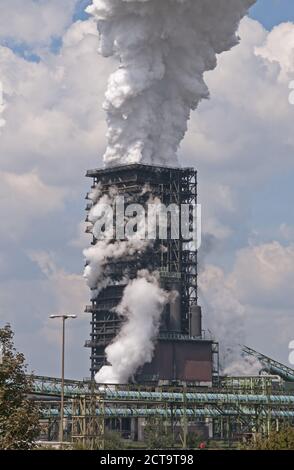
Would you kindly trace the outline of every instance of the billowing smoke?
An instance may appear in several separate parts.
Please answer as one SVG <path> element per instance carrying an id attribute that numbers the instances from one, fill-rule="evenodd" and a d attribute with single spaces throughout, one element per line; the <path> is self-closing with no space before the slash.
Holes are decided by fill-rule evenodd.
<path id="1" fill-rule="evenodd" d="M 108 194 L 102 194 L 100 186 L 98 184 L 89 196 L 93 204 L 88 216 L 88 220 L 92 227 L 92 232 L 96 239 L 96 244 L 83 251 L 86 261 L 84 274 L 88 287 L 92 290 L 93 298 L 97 297 L 100 291 L 112 283 L 112 280 L 108 272 L 107 265 L 110 262 L 116 261 L 135 254 L 144 252 L 151 243 L 145 236 L 145 219 L 141 219 L 136 226 L 137 230 L 124 240 L 116 240 L 113 233 L 114 227 L 113 220 L 108 221 L 106 208 L 113 208 L 115 197 L 117 194 L 116 188 L 111 187 Z M 100 230 L 105 224 L 106 229 L 103 233 Z M 119 280 L 126 282 L 126 278 Z M 130 222 L 132 217 L 126 220 Z"/>
<path id="2" fill-rule="evenodd" d="M 104 57 L 114 56 L 119 62 L 119 68 L 110 76 L 104 106 L 107 113 L 108 129 L 108 146 L 103 160 L 108 165 L 139 162 L 172 165 L 177 164 L 177 150 L 187 130 L 187 124 L 192 110 L 196 109 L 200 101 L 210 95 L 203 77 L 205 72 L 216 68 L 216 55 L 231 48 L 239 42 L 236 33 L 239 22 L 256 0 L 93 0 L 93 4 L 87 8 L 88 13 L 92 14 L 97 21 L 100 38 L 100 52 Z"/>
<path id="3" fill-rule="evenodd" d="M 230 49 L 239 42 L 236 33 L 240 21 L 255 0 L 95 0 L 86 10 L 96 19 L 100 37 L 99 51 L 105 57 L 114 57 L 119 63 L 118 69 L 110 76 L 104 106 L 107 115 L 108 129 L 108 143 L 103 162 L 108 166 L 139 162 L 149 164 L 176 165 L 178 148 L 186 133 L 191 111 L 196 109 L 201 100 L 209 97 L 209 92 L 204 80 L 204 73 L 215 68 L 217 54 Z M 117 311 L 124 321 L 119 335 L 106 349 L 109 365 L 101 369 L 95 378 L 98 383 L 123 383 L 128 381 L 140 366 L 152 359 L 155 338 L 159 327 L 160 317 L 169 296 L 160 286 L 155 273 L 140 270 L 136 279 L 130 280 L 126 272 L 122 283 L 128 283 Z M 146 242 L 137 237 L 120 241 L 109 241 L 112 237 L 106 237 L 84 252 L 87 262 L 85 276 L 94 297 L 106 286 L 120 281 L 112 279 L 108 271 L 108 263 L 147 250 Z M 95 238 L 95 228 L 103 216 L 98 202 L 111 203 L 113 194 L 102 194 L 99 185 L 91 195 L 93 207 L 89 214 L 89 220 L 93 225 L 93 234 Z"/>
<path id="4" fill-rule="evenodd" d="M 95 244 L 84 251 L 86 262 L 84 276 L 93 295 L 93 300 L 97 297 L 101 290 L 110 285 L 119 284 L 125 286 L 122 300 L 116 310 L 117 314 L 121 317 L 123 325 L 119 334 L 112 344 L 106 349 L 107 359 L 110 365 L 102 368 L 95 378 L 98 383 L 126 383 L 145 362 L 151 362 L 154 348 L 154 340 L 158 332 L 161 314 L 167 302 L 173 299 L 174 293 L 167 293 L 160 287 L 157 273 L 151 273 L 146 270 L 139 270 L 136 279 L 130 280 L 128 272 L 123 273 L 122 278 L 113 279 L 113 273 L 108 269 L 109 263 L 126 259 L 133 256 L 142 254 L 154 242 L 145 237 L 146 217 L 140 218 L 125 215 L 123 221 L 125 225 L 135 221 L 136 231 L 128 234 L 124 240 L 116 240 L 113 234 L 113 219 L 108 221 L 107 208 L 115 208 L 117 192 L 116 187 L 110 187 L 108 193 L 103 192 L 99 183 L 93 190 L 87 198 L 93 203 L 88 216 L 88 221 L 91 225 L 91 230 L 96 240 Z M 148 204 L 159 204 L 160 200 L 152 195 L 149 185 L 145 185 L 142 192 Z M 105 226 L 105 230 L 102 234 L 100 230 L 101 226 Z"/>
<path id="5" fill-rule="evenodd" d="M 151 362 L 154 349 L 154 341 L 159 330 L 160 323 L 160 319 L 163 309 L 170 299 L 170 295 L 161 288 L 156 275 L 148 273 L 150 272 L 143 270 L 138 272 L 137 278 L 131 281 L 124 290 L 124 294 L 122 300 L 117 309 L 117 311 L 124 321 L 121 331 L 115 340 L 106 349 L 107 360 L 112 365 L 103 367 L 96 375 L 95 379 L 97 383 L 123 384 L 127 382 L 137 370 L 138 368 L 146 363 Z"/>
<path id="6" fill-rule="evenodd" d="M 258 359 L 250 356 L 246 357 L 241 352 L 241 350 L 236 348 L 234 352 L 235 352 L 235 360 L 228 365 L 223 371 L 224 375 L 235 376 L 251 376 L 258 375 L 262 368 L 262 366 Z M 238 358 L 236 352 L 240 352 Z"/>

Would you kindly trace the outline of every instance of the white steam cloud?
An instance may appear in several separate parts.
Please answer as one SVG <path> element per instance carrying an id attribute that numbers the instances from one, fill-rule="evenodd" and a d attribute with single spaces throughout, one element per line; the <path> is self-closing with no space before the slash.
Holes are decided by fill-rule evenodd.
<path id="1" fill-rule="evenodd" d="M 86 261 L 86 266 L 84 272 L 84 276 L 88 286 L 93 292 L 93 298 L 97 297 L 100 291 L 112 283 L 112 280 L 107 269 L 107 264 L 116 260 L 122 259 L 128 256 L 132 256 L 137 253 L 144 252 L 151 243 L 151 241 L 145 238 L 145 225 L 143 219 L 140 224 L 138 224 L 136 232 L 126 240 L 117 240 L 113 239 L 113 227 L 111 223 L 109 226 L 112 233 L 105 231 L 103 235 L 103 239 L 98 238 L 96 244 L 85 250 L 84 254 Z M 115 188 L 110 188 L 109 193 L 102 195 L 100 186 L 98 184 L 89 196 L 93 204 L 88 216 L 88 220 L 93 226 L 92 231 L 95 237 L 96 224 L 103 218 L 103 224 L 106 219 L 104 211 L 104 205 L 112 206 L 114 202 L 114 198 L 117 193 Z M 123 279 L 124 283 L 127 280 Z M 127 220 L 130 221 L 131 217 Z"/>
<path id="2" fill-rule="evenodd" d="M 145 362 L 151 362 L 154 348 L 154 340 L 158 332 L 161 314 L 167 302 L 173 298 L 174 293 L 168 293 L 161 289 L 157 274 L 144 270 L 138 271 L 136 279 L 130 280 L 126 272 L 121 279 L 114 281 L 111 273 L 108 269 L 108 263 L 144 252 L 153 242 L 145 238 L 145 221 L 143 218 L 137 225 L 137 229 L 133 236 L 124 240 L 114 240 L 112 234 L 105 231 L 103 239 L 97 239 L 95 245 L 85 250 L 86 265 L 84 273 L 88 286 L 92 291 L 94 300 L 104 287 L 115 284 L 127 285 L 124 290 L 122 301 L 116 309 L 124 324 L 118 336 L 106 349 L 107 360 L 110 365 L 102 368 L 95 377 L 96 383 L 126 383 Z M 93 202 L 87 220 L 92 226 L 92 231 L 95 237 L 96 224 L 105 220 L 104 205 L 113 206 L 117 191 L 115 187 L 110 188 L 108 193 L 103 194 L 99 183 L 89 195 L 88 199 Z M 159 202 L 151 193 L 147 202 Z M 125 217 L 125 222 L 130 222 L 133 217 Z M 145 187 L 144 192 L 149 193 L 150 189 Z"/>
<path id="3" fill-rule="evenodd" d="M 96 19 L 100 37 L 100 52 L 104 57 L 114 56 L 119 62 L 119 68 L 110 76 L 104 106 L 107 113 L 108 129 L 108 146 L 103 160 L 108 165 L 139 162 L 172 165 L 177 164 L 177 150 L 187 130 L 187 124 L 192 110 L 196 109 L 201 100 L 210 96 L 203 77 L 204 73 L 215 68 L 217 54 L 230 49 L 238 43 L 236 32 L 240 21 L 250 7 L 257 0 L 94 0 L 87 10 Z"/>
<path id="4" fill-rule="evenodd" d="M 239 348 L 239 356 L 228 366 L 223 370 L 224 375 L 235 376 L 254 376 L 259 374 L 262 368 L 262 366 L 258 359 L 254 357 L 244 357 Z M 235 348 L 235 353 L 237 350 Z"/>
<path id="5" fill-rule="evenodd" d="M 147 271 L 143 270 L 138 272 L 138 277 L 130 282 L 125 289 L 123 297 L 117 311 L 124 321 L 121 331 L 113 343 L 106 348 L 107 361 L 112 365 L 102 367 L 95 377 L 97 383 L 123 384 L 128 382 L 129 378 L 136 372 L 138 368 L 146 363 L 151 362 L 154 350 L 154 341 L 159 330 L 161 314 L 165 306 L 170 300 L 170 295 L 161 288 L 157 277 Z"/>
<path id="6" fill-rule="evenodd" d="M 204 73 L 215 68 L 217 55 L 230 49 L 238 43 L 236 32 L 240 21 L 255 0 L 94 0 L 87 10 L 95 19 L 100 36 L 99 52 L 106 57 L 114 57 L 119 63 L 118 69 L 110 76 L 104 106 L 107 115 L 108 129 L 108 144 L 104 157 L 105 166 L 128 164 L 138 162 L 150 164 L 177 165 L 177 150 L 186 133 L 191 111 L 196 109 L 201 100 L 210 96 L 204 80 Z M 127 284 L 117 313 L 123 318 L 123 325 L 119 334 L 106 350 L 109 365 L 102 368 L 96 376 L 97 383 L 126 383 L 143 364 L 152 360 L 155 339 L 160 323 L 160 316 L 170 296 L 160 287 L 156 274 L 140 270 L 135 280 L 129 280 L 127 274 L 122 281 Z M 94 291 L 94 297 L 107 285 L 116 283 L 106 271 L 109 262 L 143 251 L 147 248 L 146 242 L 136 238 L 120 241 L 98 240 L 94 246 L 85 251 L 87 263 L 85 274 L 89 287 Z M 95 237 L 95 226 L 102 216 L 97 203 L 100 199 L 105 202 L 111 201 L 112 194 L 102 195 L 99 185 L 91 195 L 93 207 L 89 214 L 89 220 L 93 225 L 93 233 Z"/>

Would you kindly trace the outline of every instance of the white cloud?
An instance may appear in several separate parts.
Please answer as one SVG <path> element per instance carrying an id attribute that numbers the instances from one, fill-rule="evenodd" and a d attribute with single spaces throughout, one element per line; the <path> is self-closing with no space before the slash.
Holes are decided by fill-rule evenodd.
<path id="1" fill-rule="evenodd" d="M 73 314 L 77 315 L 77 319 L 73 320 L 67 328 L 68 344 L 69 349 L 76 349 L 78 354 L 82 357 L 85 356 L 87 351 L 83 350 L 84 341 L 88 335 L 89 317 L 84 314 L 84 309 L 88 299 L 88 289 L 86 286 L 82 275 L 67 272 L 58 266 L 55 254 L 42 251 L 33 251 L 28 254 L 32 261 L 38 265 L 45 278 L 42 282 L 42 290 L 47 291 L 48 300 L 46 305 L 42 312 L 42 316 L 41 327 L 39 331 L 40 336 L 45 340 L 49 347 L 56 347 L 60 342 L 60 322 L 49 319 L 49 315 L 54 314 Z M 74 369 L 73 363 L 71 368 Z M 50 311 L 50 305 L 52 306 Z"/>
<path id="2" fill-rule="evenodd" d="M 78 314 L 83 312 L 85 304 L 88 298 L 88 290 L 82 275 L 69 273 L 58 267 L 54 253 L 50 253 L 43 251 L 31 251 L 29 255 L 32 261 L 36 263 L 47 279 L 47 283 L 56 300 L 56 310 L 51 312 L 52 314 L 61 313 L 65 313 Z"/>
<path id="3" fill-rule="evenodd" d="M 272 309 L 287 308 L 294 308 L 294 295 L 293 291 L 294 279 L 294 245 L 283 246 L 279 242 L 275 242 L 244 248 L 238 251 L 234 267 L 229 277 L 229 281 L 237 294 L 241 302 L 255 306 L 267 306 Z"/>
<path id="4" fill-rule="evenodd" d="M 88 350 L 82 346 L 89 335 L 89 316 L 83 313 L 88 293 L 81 276 L 69 273 L 58 267 L 51 255 L 47 255 L 48 259 L 46 263 L 46 254 L 35 254 L 36 263 L 38 258 L 44 270 L 44 275 L 42 279 L 14 280 L 8 280 L 0 284 L 0 319 L 2 324 L 9 322 L 16 334 L 15 339 L 17 348 L 24 353 L 30 369 L 41 375 L 59 376 L 59 372 L 61 340 L 61 321 L 48 319 L 52 313 L 73 313 L 78 314 L 78 318 L 68 323 L 66 327 L 66 377 L 79 378 L 87 376 L 89 367 Z"/>
<path id="5" fill-rule="evenodd" d="M 243 248 L 237 252 L 232 270 L 228 273 L 216 266 L 207 265 L 199 277 L 200 296 L 206 311 L 206 328 L 210 329 L 221 342 L 222 357 L 226 366 L 231 366 L 233 371 L 242 364 L 238 358 L 240 351 L 237 345 L 250 341 L 256 341 L 258 345 L 265 343 L 268 349 L 281 350 L 285 357 L 287 353 L 287 346 L 293 335 L 294 327 L 294 320 L 293 316 L 294 302 L 293 288 L 294 282 L 294 245 L 283 246 L 275 241 L 270 243 Z M 246 373 L 248 363 L 244 365 Z"/>
<path id="6" fill-rule="evenodd" d="M 293 241 L 294 243 L 294 226 L 286 223 L 282 223 L 279 228 L 279 231 L 283 238 L 289 241 Z"/>
<path id="7" fill-rule="evenodd" d="M 294 67 L 294 32 L 293 23 L 289 22 L 276 26 L 267 37 L 264 45 L 256 48 L 256 54 L 271 62 L 276 62 L 280 69 L 280 75 L 279 77 L 281 82 L 289 81 L 293 77 Z"/>
<path id="8" fill-rule="evenodd" d="M 258 22 L 247 19 L 241 25 L 242 43 L 231 51 L 220 56 L 218 70 L 207 75 L 211 93 L 211 101 L 203 104 L 193 116 L 189 133 L 183 147 L 184 161 L 199 166 L 205 229 L 221 239 L 227 238 L 234 234 L 246 196 L 244 189 L 249 192 L 257 189 L 262 181 L 278 171 L 293 166 L 290 149 L 294 144 L 291 140 L 294 108 L 288 104 L 288 86 L 279 79 L 280 67 L 263 56 L 273 33 L 267 33 Z M 95 24 L 90 20 L 73 24 L 64 35 L 62 48 L 59 55 L 48 55 L 38 64 L 28 62 L 18 57 L 8 48 L 0 48 L 0 76 L 3 82 L 7 106 L 5 113 L 7 124 L 0 139 L 0 152 L 8 157 L 2 163 L 2 170 L 27 172 L 36 167 L 44 180 L 54 184 L 64 184 L 81 188 L 85 168 L 100 164 L 105 142 L 106 125 L 102 104 L 106 81 L 112 66 L 111 61 L 100 58 L 97 53 L 98 37 Z M 292 49 L 288 47 L 287 59 L 291 56 Z M 263 55 L 257 52 L 257 47 L 262 47 Z M 280 63 L 287 62 L 285 57 Z"/>
<path id="9" fill-rule="evenodd" d="M 292 299 L 293 272 L 291 267 L 294 263 L 292 245 L 283 246 L 277 242 L 247 247 L 248 234 L 259 228 L 250 224 L 250 212 L 248 208 L 265 182 L 281 173 L 290 173 L 293 169 L 294 138 L 292 128 L 294 109 L 288 102 L 288 80 L 294 73 L 293 50 L 293 24 L 281 25 L 269 34 L 258 22 L 247 19 L 241 25 L 241 44 L 231 51 L 220 56 L 218 69 L 207 75 L 212 99 L 202 104 L 191 119 L 190 130 L 182 147 L 183 163 L 198 167 L 205 231 L 227 243 L 226 249 L 233 264 L 231 269 L 221 266 L 217 255 L 203 271 L 200 280 L 206 325 L 221 339 L 233 337 L 234 345 L 247 334 L 250 343 L 260 341 L 269 350 L 283 346 L 293 328 Z M 0 238 L 29 233 L 34 244 L 34 223 L 58 212 L 60 224 L 51 227 L 52 235 L 65 229 L 65 220 L 80 221 L 84 194 L 87 188 L 83 178 L 86 168 L 100 165 L 105 143 L 105 117 L 102 108 L 103 96 L 112 63 L 97 55 L 98 37 L 94 22 L 86 21 L 73 24 L 63 36 L 63 45 L 58 55 L 43 53 L 39 63 L 28 62 L 6 47 L 0 47 L 0 79 L 3 83 L 6 125 L 0 133 L 0 208 L 2 220 Z M 0 288 L 0 298 L 5 311 L 12 311 L 15 318 L 21 318 L 23 306 L 15 298 L 15 292 L 21 293 L 35 313 L 39 308 L 44 317 L 59 310 L 80 311 L 88 296 L 81 277 L 62 270 L 63 258 L 52 264 L 52 257 L 40 253 L 33 256 L 45 273 L 45 279 L 5 283 Z M 62 34 L 71 14 L 65 7 L 66 2 L 52 1 L 60 10 L 61 17 L 53 24 L 48 13 L 48 30 L 31 32 L 31 25 L 22 30 L 13 23 L 10 34 L 17 40 L 42 45 L 54 34 Z M 73 255 L 82 268 L 81 247 L 88 243 L 80 225 L 77 239 L 71 241 L 75 234 L 71 233 L 59 250 L 65 252 L 69 244 L 77 250 Z M 42 319 L 43 337 L 56 327 L 45 325 Z M 34 322 L 37 315 L 28 310 L 26 323 Z M 2 16 L 0 22 L 0 36 L 7 34 Z M 85 334 L 76 343 L 76 351 L 80 351 Z M 294 224 L 285 218 L 283 232 Z M 278 331 L 280 335 L 275 348 L 274 338 Z M 33 2 L 20 2 L 22 9 Z M 36 299 L 27 293 L 36 290 Z M 31 334 L 26 330 L 26 345 Z M 44 246 L 45 252 L 55 247 Z M 8 9 L 14 2 L 5 2 Z M 30 12 L 29 24 L 35 14 Z M 52 336 L 57 338 L 58 329 Z"/>
<path id="10" fill-rule="evenodd" d="M 245 336 L 244 327 L 245 307 L 240 302 L 229 282 L 225 273 L 221 268 L 211 265 L 207 265 L 204 270 L 200 273 L 199 278 L 200 301 L 204 308 L 205 329 L 211 333 L 216 340 L 220 342 L 221 346 L 220 354 L 221 362 L 221 366 L 225 368 L 239 361 L 240 353 L 239 344 L 244 343 Z"/>
<path id="11" fill-rule="evenodd" d="M 228 238 L 232 235 L 231 219 L 236 220 L 236 213 L 238 209 L 236 195 L 228 185 L 221 184 L 217 181 L 211 181 L 207 180 L 205 185 L 201 183 L 200 190 L 200 196 L 199 200 L 201 203 L 204 216 L 203 221 L 203 229 L 204 233 L 214 234 L 212 235 L 221 241 Z"/>
<path id="12" fill-rule="evenodd" d="M 29 62 L 17 56 L 8 47 L 0 47 L 0 78 L 3 82 L 4 94 L 7 106 L 5 113 L 6 125 L 0 138 L 0 152 L 7 157 L 1 163 L 2 169 L 9 171 L 29 171 L 37 166 L 39 174 L 47 181 L 71 184 L 81 182 L 86 167 L 99 164 L 99 151 L 102 155 L 105 139 L 106 128 L 104 114 L 102 107 L 103 94 L 110 65 L 101 64 L 101 59 L 97 53 L 98 41 L 98 34 L 92 21 L 75 23 L 66 33 L 63 47 L 58 55 L 49 54 L 39 63 Z"/>
<path id="13" fill-rule="evenodd" d="M 7 0 L 1 0 L 0 7 L 0 40 L 7 39 L 12 39 L 18 43 L 26 43 L 30 45 L 43 45 L 49 43 L 52 37 L 57 37 L 62 35 L 71 22 L 77 0 Z"/>
<path id="14" fill-rule="evenodd" d="M 63 203 L 66 193 L 63 188 L 46 185 L 41 179 L 35 171 L 29 173 L 21 174 L 4 172 L 0 172 L 0 210 L 2 222 L 0 226 L 0 237 L 15 240 L 19 240 L 25 232 L 32 229 L 32 223 L 36 220 L 41 219 L 47 216 L 51 213 L 59 211 L 63 208 Z"/>
<path id="15" fill-rule="evenodd" d="M 247 241 L 250 233 L 260 228 L 252 225 L 250 218 L 256 201 L 261 204 L 260 192 L 264 184 L 282 174 L 286 174 L 294 170 L 294 139 L 293 134 L 294 106 L 289 105 L 289 77 L 294 78 L 294 42 L 294 23 L 282 24 L 269 33 L 257 22 L 247 18 L 242 21 L 240 29 L 241 42 L 239 46 L 219 57 L 219 65 L 215 71 L 207 73 L 206 79 L 211 93 L 211 100 L 202 103 L 192 117 L 189 131 L 182 147 L 181 154 L 185 164 L 196 165 L 199 172 L 200 187 L 199 191 L 203 209 L 203 222 L 204 230 L 222 240 L 231 240 L 231 245 L 226 248 L 233 254 L 234 246 Z M 222 196 L 219 188 L 226 188 L 227 199 Z M 261 227 L 265 220 L 261 217 L 259 223 Z M 276 205 L 280 196 L 276 193 Z M 271 203 L 265 200 L 264 205 Z"/>
<path id="16" fill-rule="evenodd" d="M 82 221 L 78 226 L 77 232 L 75 237 L 69 242 L 71 246 L 84 250 L 89 244 L 92 240 L 92 238 L 90 234 L 86 232 L 86 228 L 88 224 L 84 221 Z"/>
<path id="17" fill-rule="evenodd" d="M 3 85 L 1 81 L 0 82 L 0 135 L 1 133 L 1 127 L 5 127 L 4 126 L 6 122 L 3 116 L 3 112 L 5 111 L 5 104 L 4 100 Z"/>
<path id="18" fill-rule="evenodd" d="M 192 119 L 188 136 L 183 145 L 182 153 L 189 156 L 190 163 L 196 158 L 203 173 L 219 171 L 219 176 L 234 186 L 255 188 L 277 170 L 281 171 L 293 165 L 292 153 L 294 148 L 292 126 L 294 115 L 294 107 L 289 105 L 288 98 L 289 94 L 288 79 L 282 79 L 280 73 L 285 67 L 289 69 L 288 63 L 292 62 L 292 72 L 294 77 L 294 63 L 292 59 L 294 52 L 294 47 L 284 42 L 282 33 L 280 40 L 280 49 L 284 48 L 284 53 L 280 58 L 280 62 L 274 62 L 266 57 L 266 52 L 271 42 L 272 35 L 276 35 L 279 29 L 283 30 L 284 26 L 280 24 L 274 32 L 267 33 L 258 22 L 245 18 L 240 27 L 241 44 L 228 53 L 222 54 L 219 59 L 219 66 L 215 72 L 209 72 L 206 77 L 211 93 L 211 100 L 202 103 Z M 294 36 L 294 23 L 288 26 Z"/>

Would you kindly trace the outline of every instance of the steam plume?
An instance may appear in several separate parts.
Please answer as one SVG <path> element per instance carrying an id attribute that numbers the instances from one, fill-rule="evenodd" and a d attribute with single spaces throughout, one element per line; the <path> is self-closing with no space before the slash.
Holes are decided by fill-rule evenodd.
<path id="1" fill-rule="evenodd" d="M 100 36 L 100 52 L 104 57 L 114 56 L 119 62 L 119 68 L 110 76 L 104 106 L 107 113 L 108 129 L 108 145 L 104 158 L 106 165 L 140 162 L 172 165 L 177 163 L 177 150 L 187 130 L 187 124 L 192 110 L 196 109 L 200 101 L 210 95 L 203 78 L 204 72 L 214 69 L 217 63 L 216 56 L 222 52 L 230 49 L 239 42 L 236 33 L 239 22 L 256 0 L 93 0 L 93 4 L 87 8 L 88 13 L 92 14 L 96 20 Z"/>
<path id="2" fill-rule="evenodd" d="M 159 329 L 161 315 L 164 307 L 169 302 L 169 294 L 160 288 L 157 277 L 144 270 L 138 272 L 138 277 L 130 282 L 125 289 L 121 303 L 116 310 L 125 321 L 119 334 L 112 344 L 106 348 L 107 359 L 111 366 L 104 366 L 96 375 L 95 379 L 97 383 L 103 383 L 120 384 L 127 383 L 130 377 L 136 372 L 138 368 L 146 363 L 151 362 L 154 349 L 154 341 Z"/>
<path id="3" fill-rule="evenodd" d="M 103 239 L 98 238 L 96 244 L 85 250 L 84 254 L 86 261 L 86 266 L 84 272 L 84 276 L 88 286 L 92 291 L 94 299 L 98 295 L 101 290 L 111 284 L 112 280 L 108 274 L 107 265 L 109 262 L 122 259 L 128 256 L 132 256 L 137 253 L 145 251 L 151 242 L 145 238 L 145 228 L 144 219 L 138 225 L 135 233 L 127 239 L 123 240 L 114 240 L 112 232 L 112 223 L 110 227 L 111 233 L 105 231 Z M 113 206 L 114 198 L 116 195 L 116 188 L 111 187 L 108 194 L 102 194 L 100 186 L 98 184 L 89 196 L 93 204 L 88 216 L 88 220 L 93 226 L 92 230 L 95 237 L 95 225 L 103 216 L 105 221 L 104 206 L 106 205 Z M 132 220 L 131 217 L 124 222 Z"/>
<path id="4" fill-rule="evenodd" d="M 106 57 L 113 56 L 119 63 L 118 69 L 110 76 L 104 104 L 108 123 L 108 144 L 104 157 L 105 165 L 129 164 L 136 162 L 166 165 L 177 165 L 177 150 L 185 135 L 191 111 L 196 109 L 201 100 L 210 96 L 204 80 L 204 73 L 215 68 L 217 54 L 230 49 L 239 42 L 236 33 L 240 21 L 255 0 L 94 0 L 87 10 L 96 19 L 100 37 L 100 53 Z M 118 336 L 106 349 L 108 362 L 112 365 L 100 369 L 95 380 L 100 383 L 126 382 L 144 362 L 151 361 L 154 347 L 154 339 L 158 331 L 161 312 L 168 301 L 168 294 L 161 289 L 155 274 L 140 270 L 137 279 L 129 281 L 117 311 L 125 320 Z M 111 260 L 125 257 L 130 253 L 146 249 L 145 245 L 133 240 L 112 242 L 102 240 L 85 252 L 87 263 L 85 274 L 89 286 L 97 293 L 107 285 L 115 282 L 107 274 L 107 263 Z M 94 207 L 88 216 L 94 226 L 101 215 L 96 204 L 102 196 L 98 187 L 92 197 Z"/>

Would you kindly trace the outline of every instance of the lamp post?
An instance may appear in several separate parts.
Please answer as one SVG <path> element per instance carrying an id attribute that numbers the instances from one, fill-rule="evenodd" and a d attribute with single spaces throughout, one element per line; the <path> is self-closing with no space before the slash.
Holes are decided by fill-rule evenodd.
<path id="1" fill-rule="evenodd" d="M 0 344 L 0 365 L 4 364 L 3 363 L 4 355 L 4 348 L 2 344 Z"/>
<path id="2" fill-rule="evenodd" d="M 74 319 L 78 317 L 75 315 L 50 315 L 50 319 L 62 318 L 62 364 L 61 371 L 62 369 L 61 386 L 61 401 L 60 422 L 59 435 L 59 439 L 61 443 L 63 442 L 64 432 L 64 373 L 65 351 L 65 321 L 68 319 Z"/>

